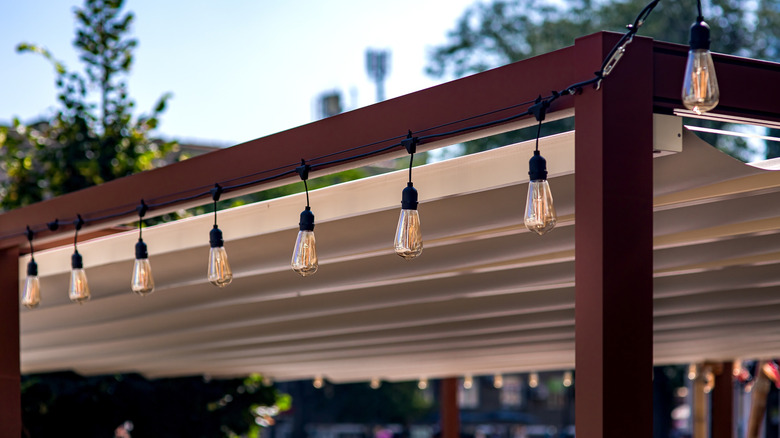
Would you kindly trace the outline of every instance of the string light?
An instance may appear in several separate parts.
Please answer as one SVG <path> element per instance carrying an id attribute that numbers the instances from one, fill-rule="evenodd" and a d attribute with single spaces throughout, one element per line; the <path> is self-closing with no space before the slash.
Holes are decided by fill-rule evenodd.
<path id="1" fill-rule="evenodd" d="M 494 388 L 499 389 L 503 388 L 504 383 L 502 374 L 498 373 L 494 375 L 494 379 L 493 384 Z"/>
<path id="2" fill-rule="evenodd" d="M 690 381 L 695 380 L 698 374 L 697 369 L 697 365 L 693 363 L 691 363 L 688 368 L 688 372 L 687 376 Z"/>
<path id="3" fill-rule="evenodd" d="M 529 162 L 529 179 L 527 199 L 524 218 L 524 224 L 529 230 L 542 235 L 553 229 L 557 221 L 552 195 L 547 178 L 546 161 L 540 154 L 538 147 L 541 128 L 549 102 L 542 100 L 540 96 L 531 110 L 538 121 L 536 141 L 536 147 L 533 155 Z"/>
<path id="4" fill-rule="evenodd" d="M 324 384 L 324 380 L 322 376 L 316 376 L 312 383 L 314 388 L 319 389 L 321 389 L 322 388 Z"/>
<path id="5" fill-rule="evenodd" d="M 471 389 L 473 385 L 473 379 L 472 375 L 465 375 L 463 381 L 463 388 L 466 389 Z"/>
<path id="6" fill-rule="evenodd" d="M 212 190 L 212 197 L 214 205 L 214 224 L 210 234 L 210 246 L 208 268 L 208 279 L 212 284 L 221 288 L 226 286 L 232 282 L 233 276 L 232 271 L 228 262 L 228 257 L 224 245 L 223 235 L 217 224 L 217 204 L 222 192 L 222 187 L 217 183 Z"/>
<path id="7" fill-rule="evenodd" d="M 703 376 L 704 381 L 704 385 L 703 390 L 705 394 L 709 394 L 713 390 L 715 386 L 715 376 L 712 368 L 708 366 L 705 370 Z"/>
<path id="8" fill-rule="evenodd" d="M 41 300 L 40 289 L 40 281 L 38 277 L 38 269 L 37 264 L 34 259 L 34 252 L 32 243 L 34 236 L 34 232 L 27 226 L 27 237 L 30 248 L 30 260 L 27 266 L 27 278 L 26 276 L 24 291 L 22 297 L 22 304 L 27 308 L 32 309 L 39 306 Z"/>
<path id="9" fill-rule="evenodd" d="M 700 115 L 715 108 L 719 102 L 719 88 L 710 49 L 710 29 L 702 16 L 701 0 L 697 0 L 698 16 L 696 21 L 690 28 L 690 48 L 687 59 L 682 91 L 682 100 L 685 107 Z"/>
<path id="10" fill-rule="evenodd" d="M 427 389 L 428 387 L 428 379 L 424 377 L 423 377 L 419 379 L 418 384 L 418 389 L 423 390 Z"/>
<path id="11" fill-rule="evenodd" d="M 539 377 L 538 373 L 532 371 L 529 375 L 529 380 L 528 384 L 530 388 L 535 388 L 538 386 L 539 382 Z"/>
<path id="12" fill-rule="evenodd" d="M 403 145 L 410 155 L 409 181 L 402 195 L 402 208 L 396 233 L 395 250 L 402 257 L 409 259 L 419 256 L 422 251 L 422 242 L 417 209 L 417 192 L 412 183 L 411 172 L 416 145 L 425 140 L 446 137 L 503 124 L 533 114 L 539 122 L 534 154 L 529 163 L 529 189 L 524 220 L 526 227 L 539 234 L 544 234 L 554 227 L 557 220 L 547 179 L 546 162 L 538 150 L 541 125 L 546 110 L 552 102 L 564 95 L 578 94 L 587 84 L 599 89 L 603 80 L 611 73 L 625 52 L 633 37 L 659 2 L 654 0 L 646 6 L 604 60 L 600 69 L 592 78 L 571 85 L 544 98 L 538 98 L 528 110 L 503 118 L 450 131 L 415 137 L 411 132 L 400 142 L 350 156 L 310 165 L 301 160 L 301 165 L 290 171 L 290 165 L 258 172 L 228 180 L 230 182 L 287 168 L 276 174 L 220 188 L 219 193 L 251 186 L 278 179 L 296 172 L 301 176 L 306 190 L 307 204 L 301 215 L 300 228 L 292 260 L 292 268 L 302 276 L 314 275 L 318 266 L 314 235 L 314 216 L 310 209 L 307 183 L 308 173 L 314 167 L 325 167 L 383 153 Z M 699 0 L 697 20 L 691 28 L 690 48 L 683 88 L 682 101 L 686 107 L 698 113 L 713 109 L 719 102 L 719 91 L 710 50 L 709 26 L 704 22 Z M 215 224 L 210 236 L 209 280 L 216 285 L 222 287 L 230 283 L 232 276 L 216 219 L 215 207 Z M 74 221 L 76 228 L 69 295 L 73 301 L 81 302 L 88 300 L 90 296 L 82 259 L 76 248 L 78 230 L 86 223 L 79 214 Z M 143 295 L 153 292 L 153 282 L 145 243 L 141 239 L 143 216 L 141 216 L 132 285 L 134 291 Z M 162 207 L 196 199 L 210 193 L 215 197 L 214 189 L 177 198 L 162 196 L 166 201 L 147 206 L 147 208 Z M 33 307 L 36 275 L 30 275 L 38 269 L 31 254 L 25 290 L 30 282 L 31 291 L 28 303 Z M 395 137 L 314 158 L 317 160 L 396 140 L 403 137 Z M 90 218 L 90 222 L 97 223 L 126 216 L 130 213 L 123 211 Z M 419 131 L 424 132 L 467 121 L 481 116 L 476 115 Z M 220 273 L 213 281 L 211 269 L 214 260 L 225 261 Z M 531 103 L 530 101 L 495 110 L 480 115 L 507 110 Z M 136 282 L 136 270 L 141 273 L 140 278 L 149 278 L 144 282 Z M 54 232 L 58 220 L 48 225 Z M 15 233 L 0 238 L 20 235 Z"/>
<path id="13" fill-rule="evenodd" d="M 399 218 L 395 235 L 394 245 L 395 253 L 405 259 L 410 260 L 419 256 L 422 252 L 423 246 L 419 214 L 417 210 L 418 204 L 418 194 L 412 183 L 412 167 L 414 154 L 419 140 L 409 131 L 407 138 L 402 143 L 410 155 L 409 166 L 409 180 L 406 187 L 402 192 L 402 207 Z"/>
<path id="14" fill-rule="evenodd" d="M 375 390 L 380 388 L 381 386 L 381 380 L 377 377 L 375 377 L 371 379 L 370 383 L 370 387 Z"/>
<path id="15" fill-rule="evenodd" d="M 83 268 L 83 259 L 77 248 L 77 240 L 78 232 L 84 224 L 83 218 L 79 215 L 74 223 L 75 227 L 74 244 L 74 251 L 71 262 L 72 268 L 69 289 L 69 297 L 71 301 L 81 304 L 90 299 L 90 292 L 85 271 Z"/>
<path id="16" fill-rule="evenodd" d="M 151 267 L 148 257 L 148 251 L 146 243 L 142 239 L 143 218 L 149 208 L 142 199 L 141 203 L 138 207 L 139 222 L 139 238 L 135 248 L 135 258 L 131 281 L 131 290 L 136 293 L 142 296 L 146 296 L 154 291 L 154 282 L 152 274 Z"/>
<path id="17" fill-rule="evenodd" d="M 301 212 L 299 225 L 300 227 L 293 253 L 291 263 L 291 267 L 295 272 L 304 277 L 314 275 L 318 268 L 318 260 L 316 252 L 314 229 L 314 214 L 311 212 L 307 182 L 309 172 L 311 168 L 302 158 L 301 165 L 295 169 L 304 183 L 306 198 L 306 208 Z"/>
<path id="18" fill-rule="evenodd" d="M 565 371 L 563 375 L 562 383 L 564 387 L 571 387 L 573 383 L 573 375 L 571 371 Z"/>

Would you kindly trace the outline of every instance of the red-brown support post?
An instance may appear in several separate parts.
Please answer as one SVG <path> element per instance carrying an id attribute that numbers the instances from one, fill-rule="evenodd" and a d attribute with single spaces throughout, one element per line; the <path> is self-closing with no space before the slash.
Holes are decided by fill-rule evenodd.
<path id="1" fill-rule="evenodd" d="M 0 438 L 19 438 L 22 434 L 21 407 L 20 357 L 19 316 L 19 289 L 18 262 L 19 252 L 18 247 L 0 250 L 0 344 L 2 348 L 0 355 Z"/>
<path id="2" fill-rule="evenodd" d="M 599 91 L 588 86 L 575 101 L 575 192 L 576 364 L 577 380 L 576 403 L 576 434 L 578 438 L 651 438 L 652 434 L 652 157 L 653 68 L 652 40 L 636 37 L 610 76 L 604 80 Z M 615 35 L 601 33 L 577 39 L 573 69 L 584 79 L 591 78 L 617 40 Z"/>
<path id="3" fill-rule="evenodd" d="M 441 438 L 459 438 L 460 434 L 460 425 L 458 399 L 458 389 L 457 385 L 458 379 L 454 377 L 441 379 L 440 386 L 440 416 Z"/>
<path id="4" fill-rule="evenodd" d="M 711 438 L 734 438 L 734 384 L 732 378 L 733 362 L 724 362 L 719 372 L 716 373 L 715 380 L 715 385 L 712 392 L 711 403 Z"/>

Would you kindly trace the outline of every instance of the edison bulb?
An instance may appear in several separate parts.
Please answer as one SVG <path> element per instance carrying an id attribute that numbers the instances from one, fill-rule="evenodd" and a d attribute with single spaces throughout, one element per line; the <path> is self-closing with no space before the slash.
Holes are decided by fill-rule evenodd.
<path id="1" fill-rule="evenodd" d="M 154 282 L 150 263 L 148 257 L 148 253 L 146 244 L 140 238 L 136 245 L 136 257 L 132 274 L 131 285 L 131 290 L 139 295 L 144 296 L 153 292 L 154 288 Z"/>
<path id="2" fill-rule="evenodd" d="M 314 275 L 318 268 L 318 260 L 316 252 L 315 236 L 313 231 L 305 230 L 300 230 L 297 237 L 291 262 L 291 267 L 295 272 L 304 277 Z"/>
<path id="3" fill-rule="evenodd" d="M 422 253 L 423 245 L 419 214 L 417 210 L 418 204 L 418 196 L 417 191 L 413 186 L 412 182 L 408 182 L 407 186 L 402 192 L 402 208 L 396 230 L 394 242 L 394 249 L 396 254 L 408 260 L 418 257 Z"/>
<path id="4" fill-rule="evenodd" d="M 555 226 L 557 219 L 551 191 L 547 179 L 546 160 L 541 156 L 539 151 L 535 150 L 533 155 L 529 161 L 529 180 L 527 200 L 526 205 L 524 219 L 525 226 L 530 230 L 540 235 L 544 234 L 550 230 Z"/>
<path id="5" fill-rule="evenodd" d="M 714 65 L 710 50 L 709 27 L 705 22 L 699 21 L 691 27 L 690 47 L 687 60 L 682 92 L 682 99 L 684 106 L 698 114 L 714 109 L 719 103 L 719 89 L 715 72 Z"/>
<path id="6" fill-rule="evenodd" d="M 526 227 L 537 234 L 542 235 L 554 228 L 557 222 L 557 218 L 553 202 L 552 194 L 547 180 L 536 180 L 529 183 L 527 200 L 524 221 Z"/>
<path id="7" fill-rule="evenodd" d="M 41 296 L 40 295 L 40 282 L 38 276 L 37 266 L 36 261 L 32 260 L 28 263 L 27 270 L 27 277 L 25 283 L 24 291 L 22 297 L 22 304 L 26 307 L 30 309 L 37 307 L 40 303 Z"/>
<path id="8" fill-rule="evenodd" d="M 395 241 L 394 248 L 396 254 L 408 260 L 415 258 L 422 253 L 423 246 L 419 215 L 417 210 L 406 209 L 402 209 L 400 215 L 395 236 Z"/>
<path id="9" fill-rule="evenodd" d="M 210 247 L 207 278 L 213 284 L 221 288 L 226 286 L 232 282 L 233 276 L 228 260 L 227 253 L 224 247 L 224 242 L 221 231 L 215 224 L 210 233 Z"/>
<path id="10" fill-rule="evenodd" d="M 152 275 L 151 266 L 148 258 L 143 259 L 135 259 L 131 284 L 132 291 L 142 296 L 150 294 L 154 289 L 154 283 Z"/>
<path id="11" fill-rule="evenodd" d="M 684 106 L 698 114 L 714 109 L 719 104 L 719 89 L 715 72 L 714 65 L 710 51 L 702 49 L 698 49 L 689 51 L 683 86 L 683 94 L 682 98 Z"/>
<path id="12" fill-rule="evenodd" d="M 218 247 L 214 248 L 210 248 L 208 268 L 208 280 L 217 287 L 224 287 L 231 283 L 233 278 L 232 271 L 228 263 L 227 253 L 224 247 Z"/>
<path id="13" fill-rule="evenodd" d="M 69 297 L 71 301 L 81 304 L 90 299 L 90 292 L 85 271 L 83 268 L 82 256 L 76 250 L 72 256 L 72 268 L 69 289 Z"/>
<path id="14" fill-rule="evenodd" d="M 528 383 L 529 387 L 533 388 L 537 388 L 539 383 L 539 377 L 538 373 L 534 372 L 533 372 L 529 374 L 529 381 Z"/>

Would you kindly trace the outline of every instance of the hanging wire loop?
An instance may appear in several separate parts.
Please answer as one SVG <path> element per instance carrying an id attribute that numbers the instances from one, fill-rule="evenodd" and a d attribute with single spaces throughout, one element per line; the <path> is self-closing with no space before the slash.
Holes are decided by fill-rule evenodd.
<path id="1" fill-rule="evenodd" d="M 34 231 L 28 226 L 26 227 L 27 235 L 27 239 L 29 243 L 30 250 L 31 260 L 34 260 L 34 251 L 33 247 Z"/>
<path id="2" fill-rule="evenodd" d="M 306 195 L 306 205 L 308 209 L 310 206 L 308 188 L 307 181 L 311 167 L 310 165 L 306 164 L 305 160 L 301 158 L 301 166 L 296 167 L 296 171 L 299 175 L 304 184 L 305 191 Z"/>
<path id="3" fill-rule="evenodd" d="M 85 222 L 80 214 L 77 214 L 77 218 L 74 222 L 75 229 L 74 238 L 74 250 L 77 252 L 76 246 L 77 244 L 78 233 L 81 229 L 85 223 Z"/>

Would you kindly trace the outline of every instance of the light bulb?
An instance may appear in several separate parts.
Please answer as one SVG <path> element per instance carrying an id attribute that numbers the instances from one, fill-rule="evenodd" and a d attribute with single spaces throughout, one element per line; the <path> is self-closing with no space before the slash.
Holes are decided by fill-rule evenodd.
<path id="1" fill-rule="evenodd" d="M 394 245 L 395 253 L 408 261 L 422 254 L 423 246 L 419 214 L 417 210 L 418 198 L 417 192 L 410 181 L 402 193 L 402 207 L 396 231 Z"/>
<path id="2" fill-rule="evenodd" d="M 373 389 L 377 389 L 381 387 L 381 381 L 379 378 L 375 377 L 371 379 L 370 383 L 370 387 Z"/>
<path id="3" fill-rule="evenodd" d="M 682 91 L 682 99 L 684 106 L 698 114 L 711 110 L 717 106 L 719 101 L 719 90 L 713 62 L 710 50 L 709 26 L 701 19 L 691 27 L 690 48 L 688 55 Z"/>
<path id="4" fill-rule="evenodd" d="M 691 363 L 688 368 L 688 372 L 687 376 L 689 380 L 694 380 L 698 377 L 698 372 L 696 364 Z"/>
<path id="5" fill-rule="evenodd" d="M 420 378 L 417 385 L 420 390 L 424 390 L 428 388 L 428 379 L 426 378 Z"/>
<path id="6" fill-rule="evenodd" d="M 529 374 L 529 381 L 528 383 L 530 388 L 535 388 L 537 387 L 539 382 L 539 378 L 538 373 L 534 372 L 533 372 Z"/>
<path id="7" fill-rule="evenodd" d="M 562 383 L 564 387 L 570 387 L 573 383 L 573 375 L 571 371 L 565 371 L 563 375 Z"/>
<path id="8" fill-rule="evenodd" d="M 473 385 L 473 377 L 470 375 L 465 375 L 463 381 L 463 388 L 466 389 L 471 389 Z"/>
<path id="9" fill-rule="evenodd" d="M 534 151 L 534 155 L 529 162 L 529 174 L 530 178 L 524 220 L 525 225 L 529 230 L 542 235 L 554 228 L 557 222 L 557 218 L 553 202 L 552 194 L 547 180 L 546 161 L 540 154 L 539 151 Z"/>
<path id="10" fill-rule="evenodd" d="M 82 257 L 76 250 L 72 256 L 72 267 L 69 291 L 69 297 L 71 301 L 81 304 L 90 299 L 90 292 L 85 271 L 83 268 L 83 262 Z"/>
<path id="11" fill-rule="evenodd" d="M 314 388 L 320 389 L 322 388 L 324 384 L 324 380 L 322 376 L 316 376 L 312 383 Z"/>
<path id="12" fill-rule="evenodd" d="M 499 389 L 501 389 L 503 386 L 503 376 L 500 374 L 495 374 L 494 376 L 494 380 L 493 384 L 494 388 Z"/>
<path id="13" fill-rule="evenodd" d="M 226 286 L 232 282 L 233 276 L 228 260 L 227 253 L 224 247 L 224 242 L 221 231 L 215 224 L 210 233 L 210 247 L 208 267 L 208 280 L 213 284 L 221 288 Z"/>
<path id="14" fill-rule="evenodd" d="M 148 259 L 148 253 L 146 244 L 140 238 L 135 247 L 136 253 L 136 257 L 133 270 L 131 282 L 131 290 L 139 295 L 144 296 L 153 292 L 154 288 L 154 282 L 151 269 L 151 266 Z"/>
<path id="15" fill-rule="evenodd" d="M 28 263 L 27 270 L 27 278 L 26 278 L 24 291 L 22 297 L 22 304 L 26 307 L 30 309 L 37 307 L 40 303 L 40 282 L 38 276 L 37 264 L 33 259 Z"/>
<path id="16" fill-rule="evenodd" d="M 315 274 L 318 268 L 318 260 L 316 252 L 314 230 L 314 216 L 308 205 L 300 215 L 300 230 L 298 234 L 293 253 L 291 263 L 292 269 L 300 275 L 304 277 Z"/>

